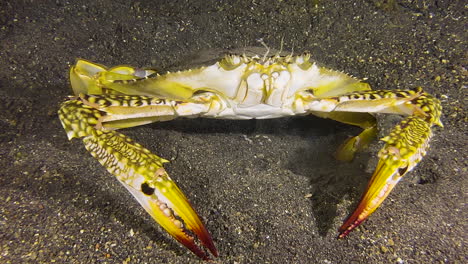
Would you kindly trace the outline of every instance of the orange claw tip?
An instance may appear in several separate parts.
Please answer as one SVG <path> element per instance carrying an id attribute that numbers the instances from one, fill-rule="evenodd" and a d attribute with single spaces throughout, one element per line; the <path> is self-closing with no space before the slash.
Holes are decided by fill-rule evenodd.
<path id="1" fill-rule="evenodd" d="M 209 233 L 202 222 L 198 215 L 193 208 L 188 200 L 179 188 L 172 181 L 170 185 L 167 181 L 165 184 L 164 193 L 157 190 L 159 197 L 164 197 L 166 201 L 168 206 L 173 210 L 176 216 L 180 217 L 184 224 L 186 228 L 195 234 L 202 245 L 208 249 L 214 257 L 218 256 L 217 250 Z M 198 248 L 195 244 L 192 237 L 192 241 L 184 241 L 186 242 L 179 241 L 183 244 L 198 256 L 200 256 L 197 250 L 191 250 L 195 247 Z M 182 223 L 180 223 L 180 229 L 183 230 Z"/>
<path id="2" fill-rule="evenodd" d="M 339 229 L 340 234 L 338 235 L 338 239 L 342 239 L 346 237 L 349 233 L 362 223 L 368 216 L 368 215 L 363 217 L 361 220 L 359 217 L 360 210 L 356 210 L 354 214 L 349 217 Z"/>
<path id="3" fill-rule="evenodd" d="M 195 243 L 194 238 L 183 231 L 182 230 L 178 230 L 178 232 L 172 233 L 170 233 L 173 237 L 191 251 L 200 258 L 207 261 L 211 260 L 208 254 Z"/>
<path id="4" fill-rule="evenodd" d="M 345 221 L 342 226 L 338 230 L 340 234 L 338 236 L 339 239 L 346 237 L 349 233 L 364 221 L 378 208 L 401 178 L 399 167 L 400 163 L 390 159 L 380 159 L 376 169 L 357 207 L 354 211 Z"/>
<path id="5" fill-rule="evenodd" d="M 190 224 L 187 224 L 187 227 L 189 229 L 196 235 L 199 241 L 203 246 L 209 250 L 214 257 L 218 257 L 218 253 L 211 236 L 202 223 L 198 218 L 198 222 L 196 228 L 188 226 Z M 189 249 L 196 255 L 204 260 L 211 260 L 208 254 L 198 246 L 195 242 L 194 238 L 182 231 L 184 235 L 180 241 L 176 236 L 177 240 Z"/>
<path id="6" fill-rule="evenodd" d="M 197 231 L 194 230 L 194 231 L 197 235 L 197 236 L 203 245 L 204 246 L 209 250 L 214 257 L 218 257 L 218 252 L 215 246 L 211 236 L 202 223 L 201 228 L 201 229 Z"/>
<path id="7" fill-rule="evenodd" d="M 164 225 L 160 222 L 166 222 L 163 220 L 158 221 L 165 230 L 178 241 L 200 258 L 207 261 L 211 260 L 210 255 L 206 252 L 205 248 L 201 247 L 196 241 L 195 237 L 191 235 L 185 230 L 181 221 L 171 217 L 170 221 L 172 221 L 171 226 Z M 214 257 L 218 257 L 218 253 L 210 235 L 200 220 L 199 224 L 200 224 L 199 228 L 195 229 L 189 228 L 187 223 L 187 229 L 190 229 L 196 236 L 201 244 L 207 248 L 213 255 Z M 160 208 L 155 208 L 156 211 Z"/>
<path id="8" fill-rule="evenodd" d="M 365 204 L 369 203 L 368 202 L 362 201 L 362 199 L 358 206 L 355 210 L 346 220 L 338 230 L 340 234 L 338 235 L 338 239 L 341 239 L 345 237 L 354 229 L 362 223 L 370 214 L 365 212 L 364 213 Z"/>

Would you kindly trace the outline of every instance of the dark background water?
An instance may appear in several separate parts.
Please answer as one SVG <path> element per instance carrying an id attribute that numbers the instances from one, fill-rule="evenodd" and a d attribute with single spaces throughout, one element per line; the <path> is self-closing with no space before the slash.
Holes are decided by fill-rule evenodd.
<path id="1" fill-rule="evenodd" d="M 118 182 L 88 154 L 79 140 L 68 141 L 55 112 L 71 92 L 66 72 L 78 57 L 109 65 L 128 64 L 136 66 L 152 66 L 162 71 L 188 68 L 203 53 L 203 60 L 214 60 L 224 51 L 262 45 L 257 42 L 261 37 L 270 48 L 298 52 L 309 51 L 319 64 L 367 79 L 374 89 L 403 89 L 420 86 L 442 100 L 445 129 L 436 129 L 431 149 L 422 163 L 399 184 L 382 206 L 363 226 L 344 240 L 336 240 L 336 230 L 358 200 L 372 170 L 379 144 L 349 164 L 335 161 L 331 155 L 343 140 L 359 130 L 332 121 L 309 117 L 257 121 L 179 120 L 124 130 L 126 134 L 171 162 L 166 168 L 189 198 L 209 229 L 220 252 L 219 263 L 466 263 L 466 142 L 466 8 L 463 1 L 261 1 L 1 1 L 0 6 L 0 201 L 0 263 L 194 263 L 198 259 L 165 234 Z"/>

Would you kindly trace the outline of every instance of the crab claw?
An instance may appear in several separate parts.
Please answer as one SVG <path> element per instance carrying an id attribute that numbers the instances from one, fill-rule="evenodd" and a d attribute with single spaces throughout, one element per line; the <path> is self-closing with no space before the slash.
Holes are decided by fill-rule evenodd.
<path id="1" fill-rule="evenodd" d="M 209 256 L 205 249 L 201 249 L 197 244 L 198 242 L 205 247 L 216 257 L 218 254 L 211 237 L 198 216 L 183 193 L 171 179 L 162 166 L 168 161 L 152 153 L 141 145 L 114 130 L 115 128 L 107 124 L 104 119 L 109 116 L 100 105 L 83 95 L 81 95 L 64 103 L 59 111 L 59 116 L 63 126 L 69 138 L 82 138 L 86 148 L 106 169 L 118 179 L 146 210 L 168 233 L 202 259 L 209 260 Z M 79 66 L 71 71 L 72 84 L 78 89 L 74 92 L 85 90 L 89 92 L 90 84 L 95 83 L 90 75 L 105 72 L 103 67 L 85 62 L 81 60 Z M 113 69 L 112 74 L 119 74 L 129 69 L 122 67 Z M 125 127 L 129 124 L 136 124 L 129 121 L 120 123 L 121 127 Z M 100 86 L 96 85 L 93 89 L 99 94 Z"/>
<path id="2" fill-rule="evenodd" d="M 380 205 L 403 176 L 414 168 L 419 163 L 426 152 L 432 133 L 430 128 L 431 124 L 419 117 L 415 116 L 410 116 L 394 128 L 390 135 L 381 140 L 387 143 L 379 153 L 380 159 L 376 169 L 357 207 L 351 215 L 350 215 L 339 229 L 339 234 L 338 238 L 343 238 L 370 216 Z"/>
<path id="3" fill-rule="evenodd" d="M 156 179 L 153 183 L 146 181 L 142 183 L 140 189 L 136 189 L 131 185 L 121 182 L 138 201 L 157 223 L 161 225 L 169 234 L 199 257 L 205 260 L 210 260 L 209 255 L 196 244 L 194 237 L 189 234 L 186 230 L 190 231 L 197 236 L 202 245 L 205 246 L 216 258 L 218 254 L 211 237 L 197 214 L 192 207 L 187 199 L 182 192 L 170 178 L 165 170 L 162 167 L 156 170 Z"/>
<path id="4" fill-rule="evenodd" d="M 194 236 L 217 258 L 218 254 L 211 237 L 197 214 L 183 193 L 169 176 L 162 166 L 168 161 L 159 157 L 122 134 L 115 131 L 91 131 L 91 135 L 84 138 L 85 146 L 90 152 L 104 167 L 118 179 L 152 217 L 158 223 L 172 236 L 199 257 L 205 260 L 210 259 L 206 251 L 198 246 Z"/>

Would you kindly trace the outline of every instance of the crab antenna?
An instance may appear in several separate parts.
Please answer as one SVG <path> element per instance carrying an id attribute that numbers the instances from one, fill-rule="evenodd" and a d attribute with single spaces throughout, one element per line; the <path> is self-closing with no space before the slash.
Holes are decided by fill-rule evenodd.
<path id="1" fill-rule="evenodd" d="M 264 46 L 267 50 L 262 59 L 263 63 L 266 59 L 266 58 L 268 55 L 270 51 L 270 49 L 265 43 L 263 39 L 264 38 L 261 38 L 257 39 L 257 41 L 258 42 Z"/>
<path id="2" fill-rule="evenodd" d="M 277 54 L 278 58 L 280 56 L 283 50 L 284 38 L 284 34 L 281 38 L 280 45 L 280 49 L 278 53 Z"/>

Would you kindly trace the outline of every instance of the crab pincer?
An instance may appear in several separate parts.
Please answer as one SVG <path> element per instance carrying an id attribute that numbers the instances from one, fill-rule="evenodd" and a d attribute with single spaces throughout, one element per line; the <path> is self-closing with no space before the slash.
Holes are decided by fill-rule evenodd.
<path id="1" fill-rule="evenodd" d="M 434 121 L 418 116 L 414 115 L 408 117 L 393 129 L 389 136 L 384 137 L 382 141 L 386 142 L 385 146 L 379 153 L 379 162 L 357 207 L 354 211 L 345 221 L 339 229 L 339 234 L 338 238 L 344 238 L 355 228 L 365 220 L 378 208 L 402 177 L 416 166 L 421 161 L 429 146 L 429 141 L 432 136 L 431 127 Z M 442 126 L 437 116 L 437 123 Z"/>
<path id="2" fill-rule="evenodd" d="M 162 166 L 168 161 L 152 153 L 144 147 L 116 131 L 104 131 L 94 130 L 91 136 L 85 137 L 83 140 L 88 151 L 118 179 L 152 217 L 160 225 L 172 236 L 199 257 L 206 260 L 210 259 L 206 251 L 197 245 L 195 237 L 216 257 L 218 254 L 210 235 L 188 200 L 173 180 L 169 176 Z"/>
<path id="3" fill-rule="evenodd" d="M 155 171 L 155 181 L 146 181 L 141 184 L 141 189 L 137 190 L 130 185 L 123 183 L 124 185 L 132 194 L 157 223 L 161 225 L 169 234 L 199 257 L 205 260 L 209 260 L 210 258 L 206 251 L 198 246 L 192 233 L 197 237 L 201 244 L 205 247 L 216 257 L 219 255 L 210 235 L 197 214 L 185 196 L 175 183 L 170 178 L 165 170 L 161 167 Z"/>

